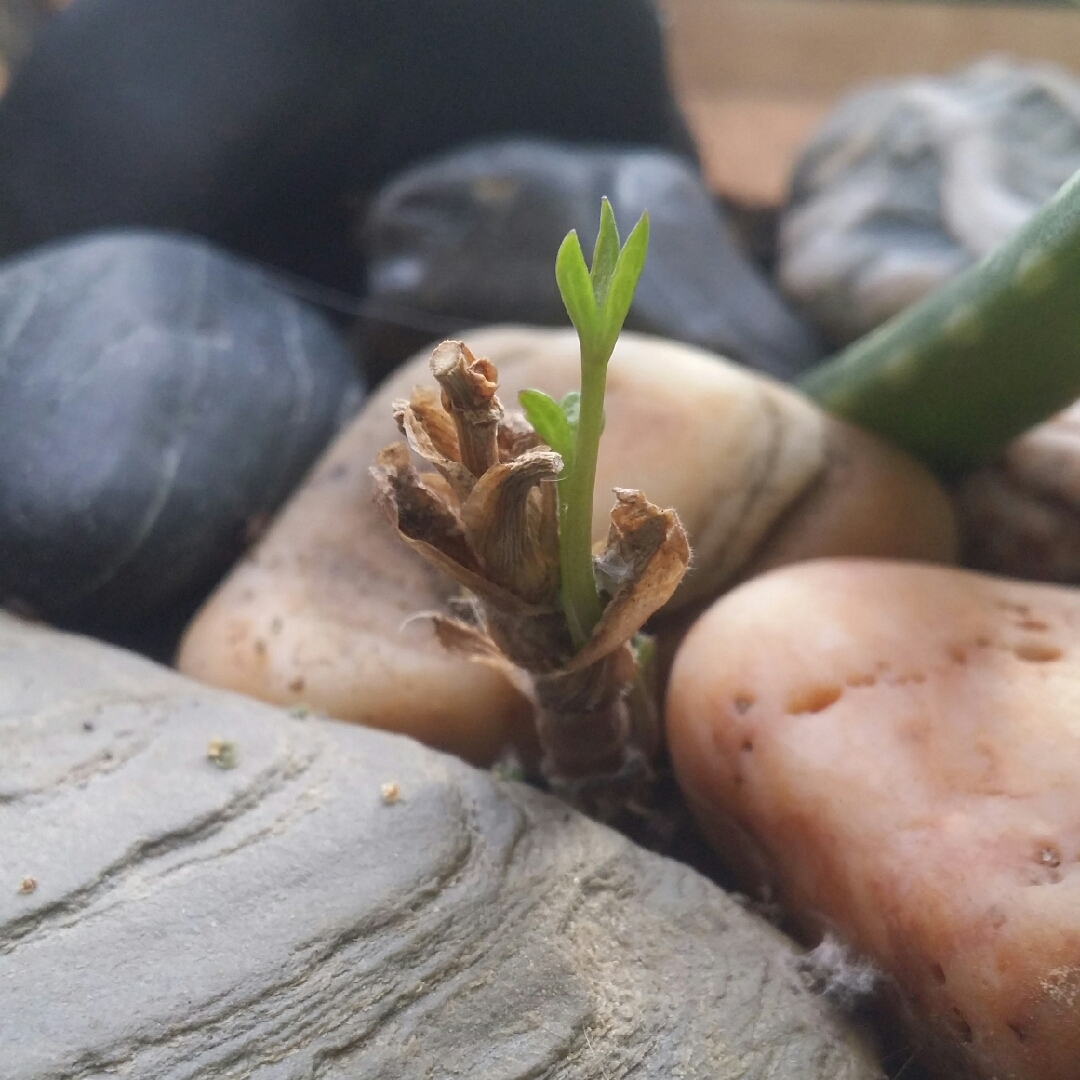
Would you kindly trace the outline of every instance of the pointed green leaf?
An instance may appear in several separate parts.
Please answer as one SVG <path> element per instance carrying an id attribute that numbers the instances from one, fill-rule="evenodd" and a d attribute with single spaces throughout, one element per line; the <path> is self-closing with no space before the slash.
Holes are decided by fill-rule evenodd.
<path id="1" fill-rule="evenodd" d="M 572 323 L 584 339 L 591 340 L 597 332 L 599 325 L 598 313 L 591 280 L 576 231 L 571 231 L 565 238 L 558 251 L 555 270 L 557 282 L 562 299 Z"/>
<path id="2" fill-rule="evenodd" d="M 565 473 L 573 456 L 576 422 L 572 427 L 561 405 L 546 394 L 538 390 L 526 389 L 519 392 L 518 400 L 530 424 L 548 446 L 563 458 Z"/>
<path id="3" fill-rule="evenodd" d="M 580 419 L 580 403 L 581 395 L 579 391 L 571 391 L 564 396 L 560 404 L 576 440 L 576 437 Z M 598 434 L 602 434 L 606 424 L 606 413 L 602 412 L 600 418 L 600 428 Z"/>
<path id="4" fill-rule="evenodd" d="M 592 511 L 598 447 L 604 424 L 603 406 L 608 363 L 643 267 L 648 241 L 648 217 L 644 214 L 621 250 L 611 205 L 605 198 L 601 210 L 601 221 L 591 273 L 586 270 L 576 234 L 570 234 L 561 246 L 556 264 L 556 274 L 566 307 L 578 331 L 581 356 L 581 395 L 567 395 L 560 404 L 568 425 L 574 432 L 574 460 L 564 471 L 558 485 L 560 516 L 560 597 L 566 625 L 576 648 L 582 647 L 603 614 L 604 605 L 596 586 L 592 550 Z M 588 302 L 582 296 L 581 273 L 587 274 Z"/>
<path id="5" fill-rule="evenodd" d="M 608 289 L 604 306 L 600 314 L 603 326 L 603 340 L 613 348 L 631 306 L 635 290 L 643 269 L 647 253 L 649 237 L 649 220 L 647 210 L 635 225 L 619 255 Z"/>
<path id="6" fill-rule="evenodd" d="M 603 310 L 612 276 L 615 271 L 620 253 L 620 239 L 612 207 L 608 199 L 604 197 L 601 204 L 600 225 L 594 250 L 590 277 L 598 310 Z"/>

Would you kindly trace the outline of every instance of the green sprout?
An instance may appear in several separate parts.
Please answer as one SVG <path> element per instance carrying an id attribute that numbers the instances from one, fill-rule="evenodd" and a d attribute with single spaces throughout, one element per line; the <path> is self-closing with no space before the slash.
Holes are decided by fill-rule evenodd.
<path id="1" fill-rule="evenodd" d="M 585 644 L 605 608 L 595 584 L 592 550 L 592 509 L 598 447 L 603 428 L 607 366 L 629 309 L 646 259 L 649 228 L 645 212 L 622 247 L 610 201 L 602 199 L 600 226 L 590 271 L 586 264 L 576 231 L 569 232 L 560 247 L 556 260 L 556 277 L 562 299 L 580 340 L 581 390 L 567 394 L 560 403 L 536 389 L 522 391 L 518 399 L 534 429 L 564 461 L 558 484 L 561 604 L 574 645 L 579 649 Z"/>

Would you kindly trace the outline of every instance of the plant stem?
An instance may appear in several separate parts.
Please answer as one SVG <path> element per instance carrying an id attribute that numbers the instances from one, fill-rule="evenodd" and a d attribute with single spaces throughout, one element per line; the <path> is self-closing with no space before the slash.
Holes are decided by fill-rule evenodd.
<path id="1" fill-rule="evenodd" d="M 944 472 L 969 468 L 994 458 L 1010 439 L 1080 397 L 1080 172 L 1020 230 L 978 264 L 802 378 L 800 387 L 827 409 L 893 441 Z"/>
<path id="2" fill-rule="evenodd" d="M 560 531 L 561 597 L 567 624 L 576 649 L 583 646 L 603 613 L 603 605 L 596 588 L 593 568 L 592 541 L 593 494 L 599 443 L 603 427 L 603 411 L 608 357 L 585 347 L 583 342 L 582 353 L 580 410 L 572 472 L 559 483 L 566 485 L 565 497 L 559 501 L 564 508 Z"/>

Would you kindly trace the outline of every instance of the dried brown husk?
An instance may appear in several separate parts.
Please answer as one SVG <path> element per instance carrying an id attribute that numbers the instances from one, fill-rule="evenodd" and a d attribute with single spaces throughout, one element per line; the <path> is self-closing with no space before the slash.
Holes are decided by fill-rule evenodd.
<path id="1" fill-rule="evenodd" d="M 559 455 L 547 449 L 520 413 L 505 413 L 496 395 L 498 373 L 488 360 L 475 358 L 463 342 L 445 342 L 435 349 L 431 367 L 442 393 L 418 387 L 407 402 L 395 402 L 394 416 L 407 440 L 382 450 L 373 469 L 377 501 L 404 542 L 467 589 L 475 599 L 463 617 L 432 614 L 436 634 L 447 648 L 500 669 L 534 704 L 547 778 L 577 794 L 628 790 L 645 777 L 659 744 L 658 711 L 642 690 L 637 654 L 632 642 L 648 618 L 669 599 L 687 569 L 690 554 L 686 534 L 674 511 L 657 508 L 638 491 L 617 490 L 607 542 L 595 554 L 597 580 L 608 600 L 602 617 L 582 649 L 574 650 L 559 600 L 558 500 L 555 483 L 563 464 Z M 409 449 L 437 470 L 421 474 L 412 464 Z"/>

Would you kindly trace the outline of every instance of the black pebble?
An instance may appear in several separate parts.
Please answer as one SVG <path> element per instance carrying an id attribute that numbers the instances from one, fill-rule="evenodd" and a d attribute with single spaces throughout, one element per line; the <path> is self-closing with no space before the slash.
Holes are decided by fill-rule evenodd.
<path id="1" fill-rule="evenodd" d="M 414 168 L 388 184 L 374 201 L 365 232 L 370 262 L 367 320 L 373 374 L 380 374 L 422 343 L 480 324 L 514 321 L 547 326 L 569 324 L 554 278 L 555 253 L 568 230 L 576 229 L 589 260 L 597 232 L 601 196 L 609 196 L 624 239 L 645 208 L 650 214 L 650 247 L 627 327 L 701 346 L 764 372 L 788 379 L 821 358 L 821 347 L 807 325 L 789 309 L 737 245 L 721 210 L 687 161 L 660 150 L 589 149 L 547 142 L 510 140 L 456 152 Z"/>
<path id="2" fill-rule="evenodd" d="M 0 264 L 0 600 L 58 623 L 118 637 L 148 618 L 178 623 L 243 550 L 253 524 L 265 520 L 293 488 L 361 397 L 361 382 L 346 346 L 322 315 L 276 289 L 262 273 L 196 239 L 133 233 L 91 237 Z"/>
<path id="3" fill-rule="evenodd" d="M 574 140 L 663 146 L 694 154 L 667 83 L 662 33 L 652 0 L 79 0 L 47 23 L 0 104 L 0 256 L 79 232 L 114 226 L 145 226 L 199 233 L 229 248 L 339 289 L 355 289 L 363 276 L 354 238 L 356 217 L 369 195 L 398 169 L 450 147 L 501 134 L 524 133 Z"/>

